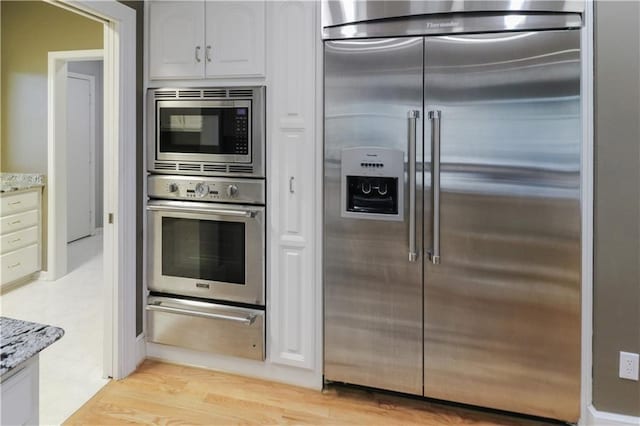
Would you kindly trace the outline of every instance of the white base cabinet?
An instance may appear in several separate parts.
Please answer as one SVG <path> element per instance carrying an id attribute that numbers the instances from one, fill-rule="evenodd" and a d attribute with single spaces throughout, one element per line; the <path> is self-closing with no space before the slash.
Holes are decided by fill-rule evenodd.
<path id="1" fill-rule="evenodd" d="M 29 190 L 13 193 L 5 193 L 0 198 L 1 203 L 0 210 L 0 286 L 11 284 L 25 278 L 41 269 L 41 188 L 37 187 Z"/>
<path id="2" fill-rule="evenodd" d="M 7 378 L 3 377 L 0 386 L 0 424 L 5 425 L 39 425 L 39 354 L 27 361 L 23 367 L 16 367 L 16 371 L 7 372 Z"/>

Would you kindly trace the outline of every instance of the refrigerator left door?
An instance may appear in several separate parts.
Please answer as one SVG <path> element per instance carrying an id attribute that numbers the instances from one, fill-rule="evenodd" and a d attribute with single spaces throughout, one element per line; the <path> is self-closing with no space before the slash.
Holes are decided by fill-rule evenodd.
<path id="1" fill-rule="evenodd" d="M 349 383 L 422 395 L 422 266 L 420 253 L 422 232 L 422 136 L 423 38 L 390 38 L 382 39 L 331 41 L 325 43 L 325 156 L 324 179 L 325 196 L 324 215 L 324 336 L 325 340 L 324 373 L 327 380 Z"/>

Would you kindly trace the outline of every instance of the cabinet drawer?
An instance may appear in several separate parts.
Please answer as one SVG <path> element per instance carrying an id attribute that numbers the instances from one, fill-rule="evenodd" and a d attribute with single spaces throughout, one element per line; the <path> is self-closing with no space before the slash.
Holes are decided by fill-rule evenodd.
<path id="1" fill-rule="evenodd" d="M 0 253 L 2 254 L 33 244 L 38 243 L 38 232 L 39 228 L 36 226 L 0 236 Z"/>
<path id="2" fill-rule="evenodd" d="M 264 341 L 265 337 L 264 320 L 264 311 L 172 298 L 151 296 L 148 300 L 147 310 L 148 320 L 148 341 L 202 351 L 257 360 L 264 360 Z"/>
<path id="3" fill-rule="evenodd" d="M 20 193 L 13 195 L 8 195 L 2 196 L 1 201 L 0 214 L 2 217 L 19 212 L 38 208 L 39 196 L 39 192 L 35 191 L 29 191 L 31 192 Z"/>
<path id="4" fill-rule="evenodd" d="M 5 234 L 10 233 L 26 228 L 37 225 L 39 220 L 39 210 L 33 210 L 26 212 L 12 215 L 0 218 L 0 234 L 4 235 Z"/>
<path id="5" fill-rule="evenodd" d="M 26 276 L 39 270 L 40 265 L 39 256 L 39 247 L 38 243 L 33 245 L 29 246 L 0 256 L 1 284 L 5 284 Z"/>

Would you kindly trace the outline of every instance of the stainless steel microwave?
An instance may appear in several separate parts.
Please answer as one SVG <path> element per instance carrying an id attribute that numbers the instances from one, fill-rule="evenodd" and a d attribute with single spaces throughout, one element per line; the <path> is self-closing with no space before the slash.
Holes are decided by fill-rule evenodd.
<path id="1" fill-rule="evenodd" d="M 148 170 L 153 173 L 164 173 L 211 176 L 232 176 L 265 177 L 265 87 L 241 87 L 217 88 L 150 89 L 147 96 L 147 136 Z"/>

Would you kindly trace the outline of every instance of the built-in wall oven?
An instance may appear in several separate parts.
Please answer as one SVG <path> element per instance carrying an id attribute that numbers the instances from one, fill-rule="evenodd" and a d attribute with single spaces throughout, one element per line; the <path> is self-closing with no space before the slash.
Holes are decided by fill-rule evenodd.
<path id="1" fill-rule="evenodd" d="M 151 293 L 147 303 L 149 339 L 154 342 L 255 359 L 264 359 L 265 253 L 265 179 L 230 178 L 170 175 L 151 175 L 148 179 L 149 200 L 147 205 L 148 235 L 148 288 Z"/>
<path id="2" fill-rule="evenodd" d="M 265 93 L 265 87 L 241 87 L 223 88 L 212 88 L 152 89 L 148 91 L 147 147 L 148 169 L 153 173 L 188 174 L 206 176 L 240 176 L 265 178 L 264 146 Z"/>

